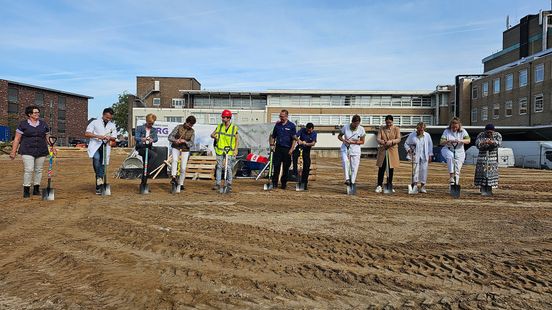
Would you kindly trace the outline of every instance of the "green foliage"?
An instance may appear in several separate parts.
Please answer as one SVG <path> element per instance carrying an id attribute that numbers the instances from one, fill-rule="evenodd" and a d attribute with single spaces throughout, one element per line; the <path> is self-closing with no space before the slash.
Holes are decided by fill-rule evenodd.
<path id="1" fill-rule="evenodd" d="M 128 124 L 128 117 L 129 113 L 128 98 L 129 95 L 126 91 L 119 95 L 118 102 L 114 103 L 112 107 L 114 111 L 113 120 L 117 128 L 120 133 L 127 132 Z"/>

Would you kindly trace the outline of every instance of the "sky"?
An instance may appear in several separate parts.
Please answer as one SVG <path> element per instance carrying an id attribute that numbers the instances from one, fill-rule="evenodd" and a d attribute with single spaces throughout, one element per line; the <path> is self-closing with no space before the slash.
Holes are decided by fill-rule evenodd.
<path id="1" fill-rule="evenodd" d="M 483 73 L 481 59 L 502 49 L 502 33 L 506 28 L 506 16 L 510 17 L 510 24 L 516 25 L 523 16 L 551 8 L 550 0 L 491 0 L 345 1 L 307 0 L 299 1 L 241 0 L 232 1 L 96 0 L 18 0 L 0 0 L 0 78 L 92 96 L 89 102 L 89 117 L 98 117 L 103 108 L 112 105 L 123 92 L 136 93 L 136 76 L 158 76 L 195 77 L 206 90 L 325 89 L 356 90 L 430 90 L 441 84 L 453 84 L 455 75 Z"/>

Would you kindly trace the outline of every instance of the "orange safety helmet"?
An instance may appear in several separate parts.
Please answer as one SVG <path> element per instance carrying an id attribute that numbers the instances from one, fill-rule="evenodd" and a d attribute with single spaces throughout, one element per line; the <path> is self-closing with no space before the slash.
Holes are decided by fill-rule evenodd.
<path id="1" fill-rule="evenodd" d="M 224 117 L 230 117 L 231 119 L 232 115 L 232 112 L 229 110 L 225 110 L 223 111 L 221 116 Z"/>

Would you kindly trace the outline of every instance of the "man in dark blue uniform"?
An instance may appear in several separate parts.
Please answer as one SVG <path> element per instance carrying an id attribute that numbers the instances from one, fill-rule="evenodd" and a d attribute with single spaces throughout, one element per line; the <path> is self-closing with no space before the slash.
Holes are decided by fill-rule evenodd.
<path id="1" fill-rule="evenodd" d="M 282 110 L 279 115 L 280 121 L 275 124 L 273 131 L 269 139 L 270 145 L 274 152 L 273 157 L 273 175 L 272 182 L 274 188 L 277 188 L 280 175 L 280 167 L 283 162 L 283 169 L 281 181 L 281 188 L 285 189 L 287 185 L 288 174 L 291 163 L 291 155 L 295 146 L 297 137 L 296 134 L 296 126 L 288 120 L 288 110 Z"/>
<path id="2" fill-rule="evenodd" d="M 311 148 L 316 144 L 317 140 L 317 134 L 314 130 L 314 126 L 313 123 L 307 123 L 305 128 L 300 129 L 297 135 L 297 142 L 298 144 L 297 149 L 302 148 L 303 167 L 302 174 L 300 182 L 304 185 L 304 190 L 308 190 L 307 186 L 308 182 L 308 178 L 310 173 L 311 160 L 310 155 Z"/>

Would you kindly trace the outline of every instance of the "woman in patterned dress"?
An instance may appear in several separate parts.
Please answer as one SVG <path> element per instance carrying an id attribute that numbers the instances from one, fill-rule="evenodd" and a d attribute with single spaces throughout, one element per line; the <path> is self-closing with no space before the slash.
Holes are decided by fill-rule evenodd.
<path id="1" fill-rule="evenodd" d="M 502 144 L 502 137 L 500 133 L 496 132 L 493 124 L 487 124 L 485 127 L 485 131 L 478 134 L 475 144 L 479 151 L 475 172 L 474 185 L 479 187 L 486 186 L 490 186 L 494 188 L 498 188 L 498 181 L 499 177 L 498 168 L 498 149 Z"/>

